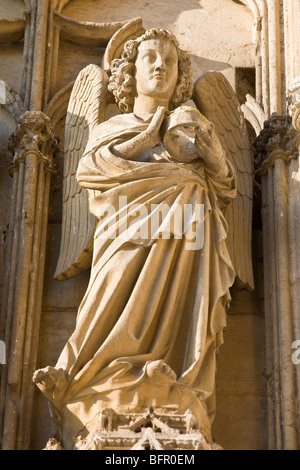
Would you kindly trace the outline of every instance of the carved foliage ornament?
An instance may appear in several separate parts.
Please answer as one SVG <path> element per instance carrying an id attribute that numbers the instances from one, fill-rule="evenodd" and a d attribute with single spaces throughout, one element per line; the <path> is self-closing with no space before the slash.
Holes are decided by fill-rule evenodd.
<path id="1" fill-rule="evenodd" d="M 286 160 L 297 157 L 297 147 L 296 142 L 297 132 L 292 125 L 292 119 L 288 116 L 283 116 L 275 114 L 265 123 L 264 128 L 254 144 L 255 150 L 255 166 L 259 174 L 262 172 L 266 171 L 269 166 L 273 165 L 275 158 L 282 158 Z"/>
<path id="2" fill-rule="evenodd" d="M 13 164 L 10 171 L 14 171 L 18 167 L 19 163 L 25 159 L 27 154 L 34 152 L 45 162 L 48 170 L 53 170 L 52 158 L 58 151 L 58 141 L 53 134 L 51 126 L 51 120 L 43 113 L 39 111 L 28 111 L 19 118 L 17 127 L 13 134 L 11 135 L 9 143 L 9 149 L 14 155 Z"/>

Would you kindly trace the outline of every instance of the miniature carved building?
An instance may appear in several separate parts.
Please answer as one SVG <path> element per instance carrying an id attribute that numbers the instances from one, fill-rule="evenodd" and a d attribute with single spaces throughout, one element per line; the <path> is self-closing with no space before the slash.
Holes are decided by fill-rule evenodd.
<path id="1" fill-rule="evenodd" d="M 154 0 L 150 3 L 93 0 L 2 0 L 0 7 L 0 222 L 1 226 L 0 249 L 0 352 L 0 440 L 2 449 L 59 449 L 63 447 L 79 449 L 194 449 L 300 449 L 300 366 L 297 353 L 300 343 L 300 116 L 300 6 L 298 1 L 256 0 L 214 0 L 161 2 Z M 248 172 L 254 184 L 238 186 L 241 201 L 251 193 L 251 205 L 240 205 L 239 219 L 234 223 L 248 234 L 248 243 L 252 245 L 252 262 L 254 285 L 237 281 L 230 288 L 231 301 L 224 333 L 224 343 L 218 351 L 216 378 L 216 414 L 212 427 L 212 440 L 206 440 L 190 408 L 165 413 L 168 405 L 171 410 L 174 403 L 165 403 L 163 411 L 147 405 L 143 411 L 116 409 L 109 406 L 98 409 L 93 429 L 76 427 L 77 435 L 70 434 L 70 443 L 61 442 L 62 417 L 40 392 L 32 381 L 34 371 L 54 365 L 75 328 L 77 312 L 89 283 L 92 245 L 86 243 L 84 253 L 71 249 L 70 256 L 79 254 L 67 275 L 61 267 L 68 264 L 68 253 L 62 262 L 60 255 L 63 219 L 62 208 L 67 196 L 63 190 L 64 170 L 75 176 L 77 165 L 66 170 L 66 115 L 75 81 L 82 70 L 101 68 L 110 76 L 112 59 L 120 57 L 126 40 L 139 37 L 152 28 L 164 28 L 175 35 L 181 48 L 190 54 L 193 80 L 201 88 L 199 77 L 222 75 L 231 86 L 246 126 L 250 144 L 250 169 L 236 168 L 237 172 Z M 239 265 L 235 278 L 243 278 L 249 267 L 245 253 L 238 244 L 235 266 Z M 237 137 L 232 137 L 226 112 L 222 123 L 225 127 L 223 145 L 236 149 Z M 115 102 L 107 101 L 106 120 L 119 114 Z M 201 94 L 199 90 L 185 105 L 199 107 Z M 87 233 L 81 234 L 88 242 L 95 219 L 89 219 Z M 70 182 L 67 195 L 73 199 L 79 189 Z M 81 223 L 72 225 L 70 217 L 68 224 L 74 232 L 81 230 Z M 209 86 L 213 101 L 215 90 L 212 81 Z M 228 232 L 233 246 L 237 236 Z M 250 219 L 253 228 L 245 230 Z M 167 375 L 172 378 L 172 370 L 167 369 Z M 65 380 L 62 372 L 58 380 Z"/>

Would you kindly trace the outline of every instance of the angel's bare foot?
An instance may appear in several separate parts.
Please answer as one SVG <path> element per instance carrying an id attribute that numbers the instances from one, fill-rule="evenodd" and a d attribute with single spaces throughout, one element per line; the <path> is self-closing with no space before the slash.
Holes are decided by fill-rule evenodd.
<path id="1" fill-rule="evenodd" d="M 54 395 L 60 394 L 66 386 L 67 380 L 67 375 L 65 369 L 57 369 L 51 366 L 46 367 L 38 370 L 34 372 L 33 377 L 33 381 L 44 394 L 49 398 L 58 398 Z M 55 389 L 57 389 L 55 394 Z"/>
<path id="2" fill-rule="evenodd" d="M 59 372 L 58 370 L 51 366 L 47 366 L 47 367 L 38 370 L 34 372 L 33 377 L 33 382 L 37 384 L 46 385 L 50 385 L 50 382 L 55 383 L 57 376 Z"/>
<path id="3" fill-rule="evenodd" d="M 149 378 L 158 383 L 174 383 L 176 380 L 176 373 L 162 360 L 159 360 L 155 361 L 150 361 L 147 365 L 147 374 Z"/>

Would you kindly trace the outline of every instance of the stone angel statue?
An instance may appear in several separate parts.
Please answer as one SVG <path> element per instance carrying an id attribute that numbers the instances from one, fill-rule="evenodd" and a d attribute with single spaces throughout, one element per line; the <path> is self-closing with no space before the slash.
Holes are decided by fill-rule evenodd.
<path id="1" fill-rule="evenodd" d="M 215 412 L 214 390 L 215 386 L 216 352 L 222 342 L 222 332 L 226 324 L 226 310 L 230 301 L 230 287 L 236 282 L 247 288 L 253 288 L 251 253 L 252 168 L 250 148 L 244 119 L 233 90 L 222 73 L 208 73 L 193 84 L 189 55 L 181 49 L 174 35 L 164 29 L 151 29 L 125 42 L 122 54 L 112 60 L 108 70 L 91 64 L 80 73 L 73 88 L 66 122 L 63 219 L 61 249 L 56 275 L 57 279 L 67 279 L 91 265 L 90 281 L 78 312 L 76 327 L 55 365 L 35 372 L 34 380 L 61 417 L 65 446 L 81 428 L 90 426 L 103 409 L 112 409 L 118 413 L 141 413 L 150 408 L 163 415 L 184 415 L 187 410 L 194 416 L 197 428 L 210 443 L 211 425 Z M 107 107 L 112 98 L 120 111 L 107 120 Z"/>

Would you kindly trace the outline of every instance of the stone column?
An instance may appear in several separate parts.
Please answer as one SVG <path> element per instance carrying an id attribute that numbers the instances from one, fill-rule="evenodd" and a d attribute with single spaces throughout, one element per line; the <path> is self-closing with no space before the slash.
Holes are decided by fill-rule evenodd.
<path id="1" fill-rule="evenodd" d="M 10 224 L 11 240 L 11 255 L 6 286 L 6 298 L 3 306 L 6 317 L 6 328 L 5 341 L 8 349 L 9 361 L 2 382 L 2 394 L 1 405 L 4 409 L 4 427 L 2 448 L 7 450 L 20 449 L 28 447 L 32 409 L 33 395 L 32 374 L 35 369 L 39 330 L 43 283 L 50 182 L 53 155 L 57 144 L 50 127 L 50 119 L 40 111 L 31 111 L 21 116 L 16 130 L 12 136 L 10 146 L 14 156 L 11 172 L 13 179 L 13 187 Z"/>
<path id="2" fill-rule="evenodd" d="M 262 196 L 262 211 L 264 254 L 265 319 L 266 339 L 266 375 L 268 386 L 268 415 L 269 449 L 299 449 L 299 428 L 297 424 L 299 408 L 297 383 L 295 366 L 292 361 L 292 344 L 299 332 L 300 281 L 300 184 L 292 176 L 298 168 L 297 149 L 298 136 L 291 124 L 291 117 L 274 115 L 265 123 L 265 127 L 256 141 L 256 162 L 258 166 L 257 176 L 261 178 Z"/>

